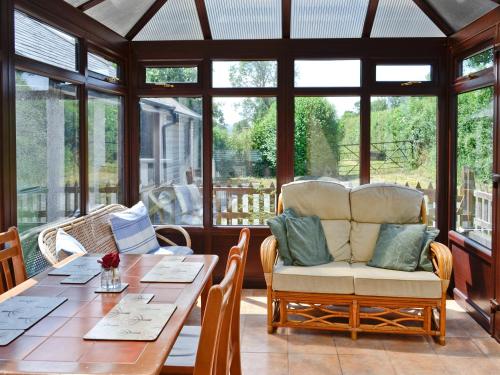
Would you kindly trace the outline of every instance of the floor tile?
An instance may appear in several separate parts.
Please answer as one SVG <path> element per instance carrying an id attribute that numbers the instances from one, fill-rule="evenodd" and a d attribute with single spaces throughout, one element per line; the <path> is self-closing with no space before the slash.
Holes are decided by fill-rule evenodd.
<path id="1" fill-rule="evenodd" d="M 383 337 L 381 336 L 365 335 L 359 336 L 357 340 L 352 340 L 351 337 L 344 334 L 340 334 L 335 336 L 334 340 L 336 348 L 338 354 L 355 355 L 362 356 L 367 355 L 383 357 L 381 358 L 385 359 L 386 357 L 385 349 L 383 343 Z"/>
<path id="2" fill-rule="evenodd" d="M 393 367 L 398 375 L 434 375 L 432 374 L 440 375 L 445 374 L 446 370 L 444 365 L 436 354 L 420 353 L 389 352 L 388 352 L 389 359 Z"/>
<path id="3" fill-rule="evenodd" d="M 242 370 L 243 374 L 268 375 L 288 375 L 288 354 L 270 353 L 242 353 Z"/>
<path id="4" fill-rule="evenodd" d="M 341 375 L 342 373 L 337 355 L 308 354 L 304 353 L 291 353 L 288 355 L 289 375 L 326 375 L 324 374 L 333 375 Z"/>
<path id="5" fill-rule="evenodd" d="M 499 343 L 494 339 L 490 337 L 486 338 L 473 338 L 472 340 L 476 346 L 480 349 L 482 353 L 490 357 L 500 358 L 500 343 Z"/>
<path id="6" fill-rule="evenodd" d="M 456 375 L 460 374 L 473 375 L 498 374 L 499 369 L 495 363 L 491 359 L 484 357 L 469 357 L 465 356 L 459 357 L 450 355 L 448 356 L 440 356 L 440 360 L 445 367 L 447 371 L 450 375 Z"/>
<path id="7" fill-rule="evenodd" d="M 242 352 L 255 353 L 287 353 L 288 349 L 287 341 L 288 337 L 286 334 L 281 334 L 277 333 L 269 335 L 265 329 L 260 329 L 258 330 L 248 330 L 243 333 L 241 340 L 241 348 Z"/>
<path id="8" fill-rule="evenodd" d="M 466 356 L 470 357 L 475 356 L 485 356 L 478 347 L 470 338 L 455 337 L 451 337 L 446 339 L 446 345 L 440 345 L 437 343 L 434 344 L 434 350 L 437 354 L 444 355 L 448 355 L 453 357 L 462 356 Z"/>
<path id="9" fill-rule="evenodd" d="M 337 353 L 335 343 L 332 334 L 317 332 L 312 332 L 306 331 L 306 332 L 290 335 L 288 337 L 288 353 L 293 353 L 325 354 L 335 355 Z"/>
<path id="10" fill-rule="evenodd" d="M 343 375 L 395 375 L 396 373 L 390 362 L 387 360 L 381 360 L 380 356 L 368 355 L 345 355 L 338 355 L 340 361 L 341 369 Z"/>
<path id="11" fill-rule="evenodd" d="M 430 353 L 434 354 L 433 344 L 428 341 L 426 337 L 422 336 L 398 335 L 393 335 L 386 338 L 383 342 L 386 351 L 399 352 L 422 353 Z"/>

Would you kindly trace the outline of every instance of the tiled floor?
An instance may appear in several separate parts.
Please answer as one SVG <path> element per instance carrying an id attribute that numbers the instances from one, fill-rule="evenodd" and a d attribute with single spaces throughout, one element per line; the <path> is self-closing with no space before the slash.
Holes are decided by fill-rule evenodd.
<path id="1" fill-rule="evenodd" d="M 245 375 L 274 375 L 357 374 L 382 375 L 401 374 L 408 375 L 447 374 L 451 375 L 500 374 L 500 346 L 452 300 L 448 302 L 448 322 L 447 345 L 443 347 L 426 337 L 364 334 L 360 334 L 358 340 L 352 341 L 348 334 L 285 329 L 280 329 L 276 334 L 268 335 L 266 328 L 266 299 L 262 290 L 245 290 L 242 305 L 242 360 Z"/>

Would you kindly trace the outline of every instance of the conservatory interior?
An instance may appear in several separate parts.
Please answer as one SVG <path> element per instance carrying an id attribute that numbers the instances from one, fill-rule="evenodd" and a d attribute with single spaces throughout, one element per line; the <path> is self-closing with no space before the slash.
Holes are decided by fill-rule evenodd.
<path id="1" fill-rule="evenodd" d="M 500 373 L 500 39 L 500 0 L 0 0 L 0 374 L 358 374 L 471 374 Z"/>

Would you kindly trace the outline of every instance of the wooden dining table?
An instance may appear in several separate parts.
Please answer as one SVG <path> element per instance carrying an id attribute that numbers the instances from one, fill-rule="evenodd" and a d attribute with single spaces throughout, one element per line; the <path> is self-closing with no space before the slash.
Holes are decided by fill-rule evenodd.
<path id="1" fill-rule="evenodd" d="M 212 273 L 218 260 L 217 255 L 194 255 L 186 257 L 185 262 L 203 262 L 203 267 L 192 283 L 144 283 L 139 280 L 162 259 L 163 255 L 122 255 L 120 267 L 122 281 L 130 284 L 122 293 L 94 293 L 100 286 L 100 279 L 99 275 L 83 285 L 61 284 L 62 276 L 49 276 L 50 269 L 28 280 L 0 296 L 0 302 L 16 295 L 33 296 L 67 297 L 66 301 L 19 337 L 6 346 L 0 347 L 0 374 L 158 374 L 198 298 L 202 296 L 202 314 L 207 294 L 212 282 Z M 107 341 L 83 340 L 84 335 L 92 328 L 128 293 L 145 293 L 155 295 L 149 303 L 176 304 L 176 309 L 159 336 L 155 341 Z"/>

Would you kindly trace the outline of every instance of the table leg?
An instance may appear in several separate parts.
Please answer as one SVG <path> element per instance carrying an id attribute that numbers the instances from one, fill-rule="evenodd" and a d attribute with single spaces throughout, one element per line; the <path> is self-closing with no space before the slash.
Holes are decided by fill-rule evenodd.
<path id="1" fill-rule="evenodd" d="M 210 276 L 207 281 L 202 291 L 201 296 L 201 318 L 203 322 L 203 318 L 206 306 L 208 295 L 210 289 L 213 284 L 212 276 Z"/>

